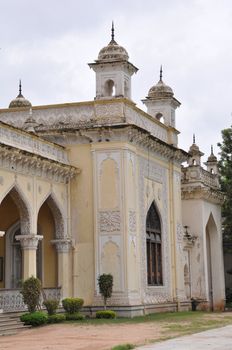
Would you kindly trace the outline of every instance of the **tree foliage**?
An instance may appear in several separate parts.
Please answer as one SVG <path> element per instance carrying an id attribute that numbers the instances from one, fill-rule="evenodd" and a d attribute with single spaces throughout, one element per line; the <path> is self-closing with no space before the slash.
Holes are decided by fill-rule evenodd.
<path id="1" fill-rule="evenodd" d="M 113 285 L 113 276 L 110 274 L 103 274 L 98 277 L 98 282 L 100 294 L 102 295 L 104 302 L 104 309 L 106 309 L 106 307 L 107 299 L 111 297 L 112 293 Z"/>
<path id="2" fill-rule="evenodd" d="M 226 129 L 222 130 L 222 142 L 217 144 L 219 145 L 221 151 L 220 154 L 219 168 L 221 177 L 220 176 L 221 188 L 225 195 L 225 200 L 222 208 L 223 226 L 223 237 L 224 241 L 232 241 L 232 127 Z"/>

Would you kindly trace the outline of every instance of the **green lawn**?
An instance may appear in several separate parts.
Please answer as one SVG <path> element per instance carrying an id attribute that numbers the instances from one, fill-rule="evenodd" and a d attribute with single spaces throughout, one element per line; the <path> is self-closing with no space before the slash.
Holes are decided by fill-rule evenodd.
<path id="1" fill-rule="evenodd" d="M 168 339 L 175 337 L 199 332 L 210 329 L 221 327 L 232 324 L 232 313 L 221 312 L 219 313 L 206 312 L 198 311 L 192 312 L 179 312 L 157 313 L 139 317 L 129 318 L 103 319 L 95 319 L 87 318 L 82 321 L 73 321 L 72 323 L 89 325 L 114 324 L 137 324 L 147 322 L 153 323 L 158 325 L 162 327 L 162 332 L 160 337 L 155 339 L 149 339 L 150 342 L 156 342 Z M 123 344 L 112 348 L 111 350 L 126 350 L 135 348 L 133 344 Z"/>

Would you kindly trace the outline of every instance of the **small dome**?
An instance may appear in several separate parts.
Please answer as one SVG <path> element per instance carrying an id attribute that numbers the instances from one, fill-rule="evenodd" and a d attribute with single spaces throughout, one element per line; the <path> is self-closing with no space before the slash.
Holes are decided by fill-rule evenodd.
<path id="1" fill-rule="evenodd" d="M 193 154 L 196 153 L 200 152 L 199 146 L 194 143 L 190 146 L 189 151 L 190 155 L 192 152 Z"/>
<path id="2" fill-rule="evenodd" d="M 159 82 L 155 85 L 151 87 L 148 93 L 148 98 L 155 99 L 165 98 L 169 98 L 173 97 L 174 94 L 172 88 L 167 85 L 163 82 L 162 77 L 162 67 L 161 65 L 160 72 L 160 78 Z"/>
<path id="3" fill-rule="evenodd" d="M 198 145 L 195 142 L 195 134 L 193 134 L 193 143 L 190 147 L 188 152 L 191 156 L 196 155 L 202 156 L 205 154 L 201 152 Z"/>
<path id="4" fill-rule="evenodd" d="M 207 163 L 217 163 L 217 157 L 214 155 L 213 150 L 213 146 L 211 146 L 211 153 L 207 160 Z"/>
<path id="5" fill-rule="evenodd" d="M 161 80 L 159 80 L 159 81 L 157 84 L 150 88 L 149 92 L 148 93 L 148 97 L 153 99 L 164 98 L 168 98 L 173 97 L 174 94 L 172 89 Z"/>
<path id="6" fill-rule="evenodd" d="M 129 57 L 129 56 L 126 50 L 121 46 L 116 43 L 116 41 L 112 40 L 111 40 L 109 44 L 105 47 L 102 48 L 99 53 L 98 58 L 99 61 L 110 61 L 121 60 L 128 61 Z"/>
<path id="7" fill-rule="evenodd" d="M 98 57 L 98 61 L 117 61 L 119 60 L 128 61 L 129 57 L 129 56 L 126 50 L 122 46 L 118 45 L 116 41 L 114 39 L 114 25 L 112 22 L 111 36 L 111 40 L 108 45 L 102 48 L 99 53 Z"/>
<path id="8" fill-rule="evenodd" d="M 10 108 L 15 108 L 26 107 L 30 107 L 32 106 L 30 102 L 31 101 L 26 100 L 22 94 L 21 82 L 20 80 L 19 87 L 19 93 L 17 97 L 10 102 L 9 107 Z"/>

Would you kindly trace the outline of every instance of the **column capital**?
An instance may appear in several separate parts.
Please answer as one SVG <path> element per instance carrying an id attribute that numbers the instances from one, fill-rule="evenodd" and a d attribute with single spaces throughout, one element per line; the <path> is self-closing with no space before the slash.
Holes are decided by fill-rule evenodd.
<path id="1" fill-rule="evenodd" d="M 57 252 L 64 253 L 68 253 L 72 247 L 72 240 L 68 238 L 64 239 L 62 239 L 52 240 L 51 243 L 55 245 L 57 250 Z"/>
<path id="2" fill-rule="evenodd" d="M 38 245 L 39 240 L 42 240 L 43 238 L 43 236 L 41 235 L 36 235 L 31 234 L 27 235 L 19 235 L 15 236 L 16 240 L 19 241 L 20 241 L 21 247 L 24 250 L 36 250 Z"/>

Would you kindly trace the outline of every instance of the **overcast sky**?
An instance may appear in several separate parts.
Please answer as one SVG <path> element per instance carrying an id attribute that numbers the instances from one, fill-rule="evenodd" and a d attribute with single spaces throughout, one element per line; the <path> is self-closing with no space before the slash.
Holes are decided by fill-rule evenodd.
<path id="1" fill-rule="evenodd" d="M 226 0 L 123 0 L 65 0 L 0 0 L 0 108 L 5 108 L 18 93 L 18 79 L 22 78 L 23 95 L 31 101 L 32 105 L 49 104 L 92 100 L 95 95 L 95 73 L 86 65 L 96 59 L 101 48 L 109 43 L 110 37 L 111 20 L 115 22 L 115 40 L 127 49 L 132 63 L 140 69 L 132 79 L 132 99 L 141 108 L 145 109 L 140 100 L 147 96 L 149 88 L 159 80 L 159 65 L 163 65 L 163 81 L 173 88 L 175 96 L 182 104 L 176 113 L 177 129 L 181 132 L 178 145 L 187 151 L 192 142 L 192 134 L 196 133 L 196 142 L 208 157 L 211 144 L 216 145 L 221 139 L 221 130 L 231 126 L 232 98 L 232 0 Z M 215 154 L 219 150 L 215 146 Z"/>

